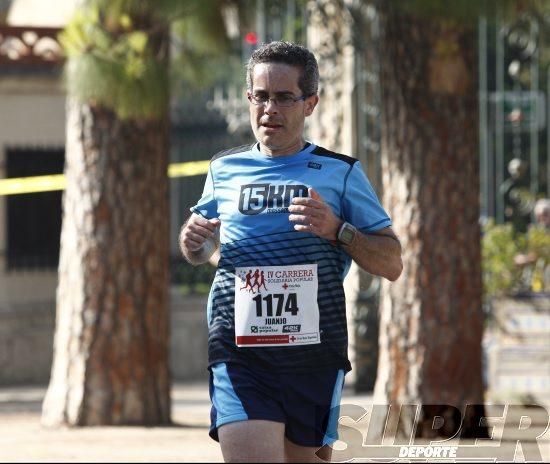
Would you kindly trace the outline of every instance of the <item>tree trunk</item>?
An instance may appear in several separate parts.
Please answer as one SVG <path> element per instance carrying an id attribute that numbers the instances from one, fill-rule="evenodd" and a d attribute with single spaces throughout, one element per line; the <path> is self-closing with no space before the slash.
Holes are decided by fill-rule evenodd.
<path id="1" fill-rule="evenodd" d="M 354 117 L 356 101 L 354 61 L 355 57 L 353 45 L 352 30 L 353 23 L 342 1 L 338 0 L 311 0 L 308 4 L 308 46 L 316 56 L 319 68 L 319 102 L 314 112 L 307 120 L 307 137 L 315 143 L 329 149 L 352 156 L 356 156 L 357 148 Z M 363 337 L 358 337 L 356 320 L 357 310 L 357 300 L 363 271 L 353 262 L 344 282 L 347 311 L 348 357 L 352 365 L 352 371 L 346 375 L 346 383 L 357 387 L 357 379 L 362 377 L 365 360 L 363 349 L 365 345 Z"/>
<path id="2" fill-rule="evenodd" d="M 395 405 L 413 404 L 422 406 L 416 436 L 451 435 L 458 430 L 467 405 L 479 405 L 470 409 L 462 424 L 462 436 L 483 436 L 485 431 L 475 426 L 483 412 L 482 358 L 481 345 L 483 323 L 479 212 L 478 137 L 475 28 L 447 20 L 421 18 L 405 13 L 388 1 L 380 1 L 379 6 L 383 44 L 380 57 L 383 112 L 382 143 L 384 204 L 391 212 L 395 230 L 402 241 L 404 272 L 397 282 L 385 286 L 382 296 L 379 369 L 374 398 L 379 403 Z M 407 409 L 413 414 L 401 418 L 401 433 L 408 435 L 414 428 L 414 409 Z M 443 427 L 432 431 L 433 419 L 438 416 L 444 418 Z"/>
<path id="3" fill-rule="evenodd" d="M 68 101 L 66 161 L 67 186 L 64 196 L 57 304 L 57 320 L 52 375 L 43 407 L 43 423 L 47 425 L 166 424 L 170 422 L 170 404 L 168 281 L 169 220 L 167 167 L 168 161 L 168 120 L 163 118 L 142 122 L 121 120 L 110 110 Z"/>
<path id="4" fill-rule="evenodd" d="M 318 61 L 320 81 L 319 86 L 319 95 L 320 99 L 315 111 L 309 118 L 308 135 L 316 144 L 337 152 L 352 155 L 355 150 L 352 134 L 353 124 L 353 103 L 352 94 L 354 86 L 353 76 L 353 49 L 351 41 L 351 27 L 350 20 L 343 6 L 339 1 L 329 0 L 316 0 L 309 3 L 308 35 L 308 46 L 314 53 Z"/>

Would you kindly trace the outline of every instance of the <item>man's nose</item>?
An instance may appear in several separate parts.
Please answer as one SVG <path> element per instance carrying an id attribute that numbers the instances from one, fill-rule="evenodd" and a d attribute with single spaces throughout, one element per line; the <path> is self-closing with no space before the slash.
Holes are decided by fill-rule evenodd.
<path id="1" fill-rule="evenodd" d="M 278 113 L 278 109 L 277 105 L 274 100 L 275 99 L 268 99 L 266 103 L 264 103 L 264 112 L 267 114 L 274 114 Z"/>

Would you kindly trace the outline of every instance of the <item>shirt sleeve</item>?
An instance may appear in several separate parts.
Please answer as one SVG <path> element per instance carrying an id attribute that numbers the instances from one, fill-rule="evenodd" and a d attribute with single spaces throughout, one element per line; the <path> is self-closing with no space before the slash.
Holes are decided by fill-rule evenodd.
<path id="1" fill-rule="evenodd" d="M 374 232 L 393 225 L 388 215 L 381 205 L 377 196 L 359 162 L 355 162 L 346 180 L 345 190 L 343 198 L 343 205 L 344 219 L 363 232 Z"/>
<path id="2" fill-rule="evenodd" d="M 212 165 L 210 164 L 202 195 L 198 203 L 190 208 L 191 211 L 202 216 L 207 219 L 210 219 L 219 217 L 218 206 L 215 196 L 215 192 L 212 171 Z"/>

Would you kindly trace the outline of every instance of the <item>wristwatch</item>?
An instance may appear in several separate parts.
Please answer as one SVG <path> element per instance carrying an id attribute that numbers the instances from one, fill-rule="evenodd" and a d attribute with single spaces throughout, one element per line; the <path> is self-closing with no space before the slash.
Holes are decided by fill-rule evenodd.
<path id="1" fill-rule="evenodd" d="M 347 246 L 351 245 L 355 237 L 357 230 L 354 226 L 347 222 L 344 222 L 340 227 L 337 233 L 337 241 L 342 244 Z"/>

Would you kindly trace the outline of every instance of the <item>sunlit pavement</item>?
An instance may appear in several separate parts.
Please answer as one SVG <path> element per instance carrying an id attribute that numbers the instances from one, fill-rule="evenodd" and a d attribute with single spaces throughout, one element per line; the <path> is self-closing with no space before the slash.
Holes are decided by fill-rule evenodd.
<path id="1" fill-rule="evenodd" d="M 0 462 L 221 462 L 222 458 L 218 444 L 208 437 L 209 412 L 210 408 L 207 383 L 175 384 L 172 393 L 174 427 L 96 427 L 47 429 L 40 425 L 40 408 L 45 391 L 45 387 L 0 388 Z M 475 461 L 514 460 L 521 462 L 525 457 L 535 461 L 539 455 L 544 463 L 550 461 L 550 431 L 545 429 L 546 414 L 542 411 L 524 408 L 516 413 L 531 417 L 525 427 L 531 428 L 530 436 L 544 434 L 537 441 L 530 439 L 516 449 L 517 439 L 522 439 L 528 431 L 519 429 L 514 436 L 492 450 L 489 446 L 480 446 L 472 441 L 460 442 L 456 459 L 432 459 L 439 461 L 465 461 L 459 458 L 469 456 Z M 399 457 L 400 448 L 385 442 L 380 446 L 363 446 L 355 441 L 348 450 L 351 454 L 345 454 L 343 442 L 337 442 L 335 456 L 341 461 L 353 455 L 355 462 L 367 462 L 371 459 L 384 458 L 389 461 Z M 373 398 L 368 395 L 356 395 L 350 390 L 345 390 L 342 404 L 358 406 L 368 412 Z M 367 436 L 369 413 L 356 423 L 344 418 L 341 423 L 356 429 L 351 437 Z M 494 425 L 494 434 L 498 439 L 502 419 L 492 419 L 489 424 Z M 449 447 L 459 443 L 450 441 L 441 445 Z M 404 457 L 404 462 L 418 460 Z M 415 444 L 430 444 L 425 442 Z"/>

